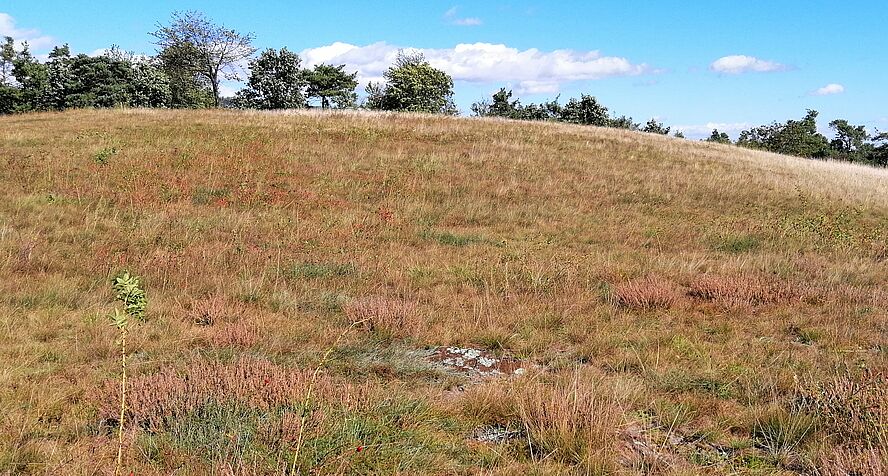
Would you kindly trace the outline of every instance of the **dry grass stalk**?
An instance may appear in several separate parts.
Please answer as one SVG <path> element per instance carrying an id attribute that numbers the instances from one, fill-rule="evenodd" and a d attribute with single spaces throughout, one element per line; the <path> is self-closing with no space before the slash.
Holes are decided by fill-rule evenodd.
<path id="1" fill-rule="evenodd" d="M 526 430 L 535 458 L 552 458 L 560 462 L 578 466 L 594 474 L 610 470 L 617 458 L 617 430 L 622 420 L 622 411 L 601 383 L 582 377 L 577 373 L 572 380 L 548 385 L 538 384 L 522 386 L 516 402 L 519 416 Z"/>
<path id="2" fill-rule="evenodd" d="M 209 327 L 206 331 L 207 339 L 212 346 L 222 348 L 230 347 L 247 348 L 254 346 L 260 339 L 259 325 L 251 321 L 240 321 L 238 322 Z"/>
<path id="3" fill-rule="evenodd" d="M 817 415 L 821 424 L 833 435 L 844 441 L 855 441 L 861 446 L 873 446 L 888 449 L 888 374 L 881 372 L 865 371 L 855 374 L 847 369 L 838 373 L 831 379 L 823 381 L 798 382 L 795 391 L 795 406 Z"/>
<path id="4" fill-rule="evenodd" d="M 888 446 L 878 447 L 842 446 L 820 455 L 818 460 L 816 476 L 882 476 L 888 473 Z"/>
<path id="5" fill-rule="evenodd" d="M 371 332 L 383 332 L 393 336 L 401 337 L 409 335 L 418 328 L 419 324 L 416 315 L 416 306 L 414 302 L 377 296 L 354 299 L 343 308 L 346 314 L 352 322 L 361 322 L 360 326 L 364 329 Z"/>
<path id="6" fill-rule="evenodd" d="M 235 320 L 243 314 L 243 309 L 236 305 L 229 303 L 222 295 L 215 294 L 192 302 L 188 314 L 190 321 L 195 324 L 209 326 L 221 322 Z"/>

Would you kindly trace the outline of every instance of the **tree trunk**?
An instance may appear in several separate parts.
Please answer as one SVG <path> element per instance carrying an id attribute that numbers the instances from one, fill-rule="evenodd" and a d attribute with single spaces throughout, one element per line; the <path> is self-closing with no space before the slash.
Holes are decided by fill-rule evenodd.
<path id="1" fill-rule="evenodd" d="M 218 80 L 219 79 L 215 78 L 211 81 L 214 97 L 215 106 L 217 109 L 220 105 L 221 101 L 220 102 L 219 89 Z"/>

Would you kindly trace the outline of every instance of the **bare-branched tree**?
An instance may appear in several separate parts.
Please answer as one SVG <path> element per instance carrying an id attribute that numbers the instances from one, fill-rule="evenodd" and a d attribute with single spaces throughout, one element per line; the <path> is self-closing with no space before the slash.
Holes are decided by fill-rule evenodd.
<path id="1" fill-rule="evenodd" d="M 151 33 L 160 49 L 161 55 L 166 51 L 176 51 L 181 65 L 211 85 L 216 107 L 220 106 L 221 100 L 219 89 L 221 79 L 238 79 L 239 63 L 251 57 L 257 49 L 251 45 L 255 35 L 251 33 L 243 33 L 215 24 L 202 13 L 195 11 L 173 12 L 171 21 L 168 25 L 158 24 L 155 32 Z"/>

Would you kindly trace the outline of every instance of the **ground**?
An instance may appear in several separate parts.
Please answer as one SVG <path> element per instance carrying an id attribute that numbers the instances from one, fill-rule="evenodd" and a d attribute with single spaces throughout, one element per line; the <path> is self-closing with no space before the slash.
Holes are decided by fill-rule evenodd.
<path id="1" fill-rule="evenodd" d="M 121 380 L 120 341 L 109 317 L 117 307 L 111 280 L 125 271 L 139 277 L 149 299 L 144 321 L 130 322 L 122 471 L 126 474 L 881 474 L 888 466 L 888 241 L 888 171 L 787 157 L 641 133 L 567 125 L 413 115 L 341 113 L 266 114 L 245 112 L 113 110 L 17 115 L 0 119 L 0 474 L 111 474 L 116 468 Z"/>

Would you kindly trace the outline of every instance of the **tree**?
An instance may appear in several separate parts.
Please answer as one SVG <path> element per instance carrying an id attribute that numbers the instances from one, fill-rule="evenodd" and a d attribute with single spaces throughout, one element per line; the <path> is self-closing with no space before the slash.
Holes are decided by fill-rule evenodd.
<path id="1" fill-rule="evenodd" d="M 193 74 L 207 81 L 211 89 L 215 106 L 219 107 L 221 100 L 219 89 L 221 79 L 238 79 L 236 68 L 239 62 L 251 57 L 257 51 L 252 45 L 253 33 L 242 33 L 215 24 L 202 13 L 194 11 L 173 12 L 171 24 L 167 25 L 158 24 L 155 32 L 151 33 L 157 40 L 161 56 L 166 52 L 169 60 L 166 64 L 182 70 L 178 73 L 187 76 Z"/>
<path id="2" fill-rule="evenodd" d="M 216 103 L 208 80 L 198 73 L 198 67 L 194 58 L 198 54 L 195 48 L 187 44 L 181 44 L 164 47 L 156 57 L 163 72 L 168 77 L 171 96 L 170 103 L 171 107 L 182 108 L 198 108 L 211 107 Z"/>
<path id="3" fill-rule="evenodd" d="M 567 102 L 561 110 L 559 119 L 564 122 L 576 124 L 599 126 L 606 127 L 609 121 L 608 108 L 600 104 L 594 96 L 582 94 L 579 100 L 572 98 Z"/>
<path id="4" fill-rule="evenodd" d="M 725 144 L 731 144 L 731 140 L 727 133 L 718 131 L 718 129 L 713 129 L 711 135 L 704 140 L 707 142 L 711 142 Z"/>
<path id="5" fill-rule="evenodd" d="M 609 127 L 621 129 L 638 130 L 640 126 L 640 124 L 634 122 L 633 118 L 623 115 L 624 116 L 609 118 L 607 126 Z"/>
<path id="6" fill-rule="evenodd" d="M 312 70 L 306 71 L 307 89 L 307 97 L 319 99 L 321 108 L 326 109 L 333 107 L 339 109 L 354 107 L 357 101 L 357 96 L 355 92 L 358 82 L 356 78 L 358 72 L 348 73 L 344 71 L 345 65 L 334 66 L 323 64 L 318 64 Z"/>
<path id="7" fill-rule="evenodd" d="M 39 63 L 30 52 L 27 42 L 23 42 L 21 51 L 17 52 L 13 65 L 12 74 L 18 85 L 18 100 L 15 106 L 15 112 L 23 112 L 46 109 L 42 102 L 49 87 L 49 77 L 46 65 Z"/>
<path id="8" fill-rule="evenodd" d="M 816 126 L 817 110 L 807 110 L 806 115 L 800 120 L 788 120 L 785 124 L 773 123 L 742 131 L 736 144 L 746 147 L 766 150 L 778 153 L 810 158 L 823 158 L 829 154 L 829 144 L 825 136 L 817 132 Z"/>
<path id="9" fill-rule="evenodd" d="M 13 78 L 14 61 L 16 57 L 13 38 L 6 36 L 2 45 L 0 45 L 0 114 L 8 114 L 14 112 L 18 107 L 21 98 L 20 89 L 13 84 L 14 76 Z"/>
<path id="10" fill-rule="evenodd" d="M 298 55 L 283 48 L 279 51 L 272 49 L 267 49 L 256 59 L 250 61 L 249 65 L 250 73 L 246 88 L 238 92 L 237 99 L 239 104 L 245 107 L 260 109 L 281 109 L 302 108 L 307 106 L 303 91 L 306 85 L 305 75 L 301 67 L 301 61 Z"/>
<path id="11" fill-rule="evenodd" d="M 491 116 L 515 118 L 520 116 L 521 106 L 519 100 L 510 101 L 513 94 L 511 90 L 507 90 L 501 87 L 500 90 L 492 96 L 492 103 L 484 100 L 472 104 L 471 109 L 475 115 L 480 117 Z"/>
<path id="12" fill-rule="evenodd" d="M 855 126 L 850 124 L 847 120 L 841 119 L 836 119 L 829 123 L 830 128 L 836 131 L 835 138 L 829 143 L 834 152 L 834 157 L 852 162 L 865 160 L 871 146 L 866 142 L 870 137 L 866 131 L 865 126 Z"/>
<path id="13" fill-rule="evenodd" d="M 132 70 L 131 83 L 132 90 L 130 101 L 130 106 L 137 107 L 168 107 L 172 105 L 172 92 L 170 82 L 170 78 L 166 75 L 157 62 L 148 60 L 132 60 L 131 65 Z"/>
<path id="14" fill-rule="evenodd" d="M 663 123 L 658 121 L 654 118 L 651 118 L 645 125 L 642 130 L 644 132 L 664 135 L 668 135 L 671 129 L 670 127 L 666 127 Z"/>
<path id="15" fill-rule="evenodd" d="M 873 139 L 873 144 L 866 159 L 867 162 L 873 165 L 885 167 L 888 167 L 888 132 L 878 133 L 878 130 Z"/>
<path id="16" fill-rule="evenodd" d="M 11 86 L 11 81 L 13 77 L 12 73 L 16 56 L 14 45 L 14 38 L 5 35 L 3 44 L 0 47 L 0 85 L 4 85 Z"/>
<path id="17" fill-rule="evenodd" d="M 367 97 L 366 106 L 372 109 L 434 113 L 453 114 L 457 112 L 452 99 L 453 93 L 453 80 L 449 75 L 431 66 L 421 53 L 407 53 L 400 51 L 394 65 L 384 72 L 385 84 L 369 83 L 366 89 Z"/>
<path id="18" fill-rule="evenodd" d="M 684 132 L 680 130 L 676 130 L 673 137 L 683 139 L 685 138 Z"/>

